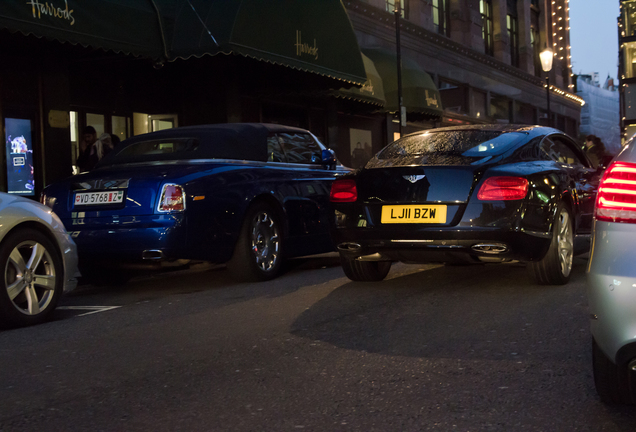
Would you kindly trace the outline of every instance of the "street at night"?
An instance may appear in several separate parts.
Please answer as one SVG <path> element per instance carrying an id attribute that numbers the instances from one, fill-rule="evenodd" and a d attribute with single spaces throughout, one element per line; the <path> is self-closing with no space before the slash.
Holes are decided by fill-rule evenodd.
<path id="1" fill-rule="evenodd" d="M 591 367 L 591 343 L 585 287 L 585 258 L 575 258 L 572 281 L 566 286 L 539 286 L 531 284 L 521 264 L 458 266 L 394 264 L 386 281 L 374 283 L 353 283 L 344 276 L 335 253 L 292 261 L 284 276 L 265 283 L 237 284 L 224 267 L 199 264 L 189 270 L 139 277 L 122 287 L 96 287 L 84 285 L 62 299 L 52 321 L 38 326 L 0 331 L 2 375 L 0 431 L 87 430 L 334 431 L 503 431 L 520 430 L 634 431 L 636 415 L 628 406 L 611 408 L 601 403 L 594 389 Z"/>

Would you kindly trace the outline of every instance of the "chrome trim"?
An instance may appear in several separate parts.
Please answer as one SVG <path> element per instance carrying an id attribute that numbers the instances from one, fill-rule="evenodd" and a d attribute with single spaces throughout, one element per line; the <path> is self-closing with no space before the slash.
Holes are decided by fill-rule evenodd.
<path id="1" fill-rule="evenodd" d="M 156 208 L 157 212 L 166 214 L 184 212 L 186 209 L 186 203 L 187 195 L 184 187 L 181 185 L 173 183 L 164 183 L 161 188 L 161 192 L 159 195 L 159 200 Z M 182 192 L 183 200 L 183 210 L 161 210 L 161 205 L 163 201 L 165 194 L 166 188 L 169 186 L 175 186 L 181 188 Z"/>
<path id="2" fill-rule="evenodd" d="M 337 248 L 338 250 L 349 251 L 353 251 L 361 249 L 361 245 L 357 243 L 350 242 L 346 242 L 338 245 Z"/>
<path id="3" fill-rule="evenodd" d="M 471 246 L 471 249 L 478 252 L 488 254 L 494 255 L 507 252 L 509 247 L 505 244 L 499 243 L 484 243 L 482 244 L 478 244 Z"/>
<path id="4" fill-rule="evenodd" d="M 433 240 L 390 240 L 391 243 L 432 243 L 435 241 Z"/>
<path id="5" fill-rule="evenodd" d="M 160 260 L 164 258 L 163 251 L 161 250 L 144 250 L 142 253 L 142 259 L 145 260 Z"/>
<path id="6" fill-rule="evenodd" d="M 356 258 L 357 261 L 370 262 L 385 261 L 390 260 L 378 252 L 373 254 L 361 256 Z"/>

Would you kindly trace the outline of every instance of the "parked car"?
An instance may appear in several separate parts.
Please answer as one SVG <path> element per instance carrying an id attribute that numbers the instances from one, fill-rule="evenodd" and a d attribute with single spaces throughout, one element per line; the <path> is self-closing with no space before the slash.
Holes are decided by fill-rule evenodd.
<path id="1" fill-rule="evenodd" d="M 329 236 L 328 215 L 330 185 L 336 175 L 350 171 L 337 162 L 333 151 L 327 149 L 308 130 L 272 124 L 220 124 L 177 128 L 136 136 L 124 141 L 99 163 L 94 170 L 50 185 L 43 191 L 42 200 L 58 214 L 78 246 L 81 273 L 95 273 L 102 277 L 119 275 L 117 268 L 144 262 L 168 262 L 181 259 L 225 262 L 238 279 L 255 281 L 271 279 L 279 273 L 284 258 L 321 253 L 335 250 Z"/>
<path id="2" fill-rule="evenodd" d="M 386 278 L 393 260 L 411 263 L 471 263 L 516 260 L 528 263 L 529 272 L 538 284 L 565 284 L 569 281 L 573 254 L 588 249 L 594 203 L 600 171 L 593 168 L 585 155 L 572 139 L 556 129 L 537 126 L 509 126 L 485 125 L 433 129 L 407 135 L 384 148 L 359 171 L 338 179 L 332 184 L 331 199 L 335 211 L 333 235 L 345 274 L 353 281 L 378 281 Z"/>
<path id="3" fill-rule="evenodd" d="M 56 306 L 60 295 L 75 288 L 77 284 L 77 253 L 75 244 L 69 236 L 59 218 L 48 208 L 32 200 L 0 192 L 0 265 L 3 271 L 2 286 L 0 290 L 0 322 L 12 326 L 22 326 L 40 323 L 49 318 Z"/>
<path id="4" fill-rule="evenodd" d="M 600 398 L 607 403 L 627 403 L 632 404 L 636 402 L 636 267 L 633 262 L 636 251 L 636 151 L 633 138 L 608 167 L 600 183 L 596 204 L 591 252 L 587 272 L 587 285 L 593 342 L 593 368 L 595 385 Z"/>

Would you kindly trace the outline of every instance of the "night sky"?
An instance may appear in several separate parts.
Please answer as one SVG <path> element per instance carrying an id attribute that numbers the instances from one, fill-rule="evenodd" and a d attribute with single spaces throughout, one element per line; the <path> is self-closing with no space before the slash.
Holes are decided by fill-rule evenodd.
<path id="1" fill-rule="evenodd" d="M 619 0 L 569 0 L 570 12 L 570 32 L 572 63 L 572 69 L 574 74 L 590 74 L 597 71 L 600 75 L 601 86 L 609 74 L 613 78 L 618 78 L 618 34 L 617 19 L 620 13 Z"/>

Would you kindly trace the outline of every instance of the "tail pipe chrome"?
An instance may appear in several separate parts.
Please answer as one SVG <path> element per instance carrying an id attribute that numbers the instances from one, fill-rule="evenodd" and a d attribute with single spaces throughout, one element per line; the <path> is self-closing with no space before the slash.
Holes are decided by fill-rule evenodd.
<path id="1" fill-rule="evenodd" d="M 508 247 L 506 244 L 498 243 L 486 243 L 482 244 L 477 244 L 472 246 L 471 249 L 477 252 L 486 254 L 495 255 L 504 253 L 508 251 Z"/>
<path id="2" fill-rule="evenodd" d="M 145 260 L 160 260 L 164 258 L 163 251 L 161 250 L 144 250 L 142 253 L 142 259 Z"/>
<path id="3" fill-rule="evenodd" d="M 361 245 L 357 243 L 351 242 L 344 242 L 346 243 L 342 243 L 337 246 L 337 249 L 344 252 L 355 252 L 360 250 L 361 249 Z"/>

